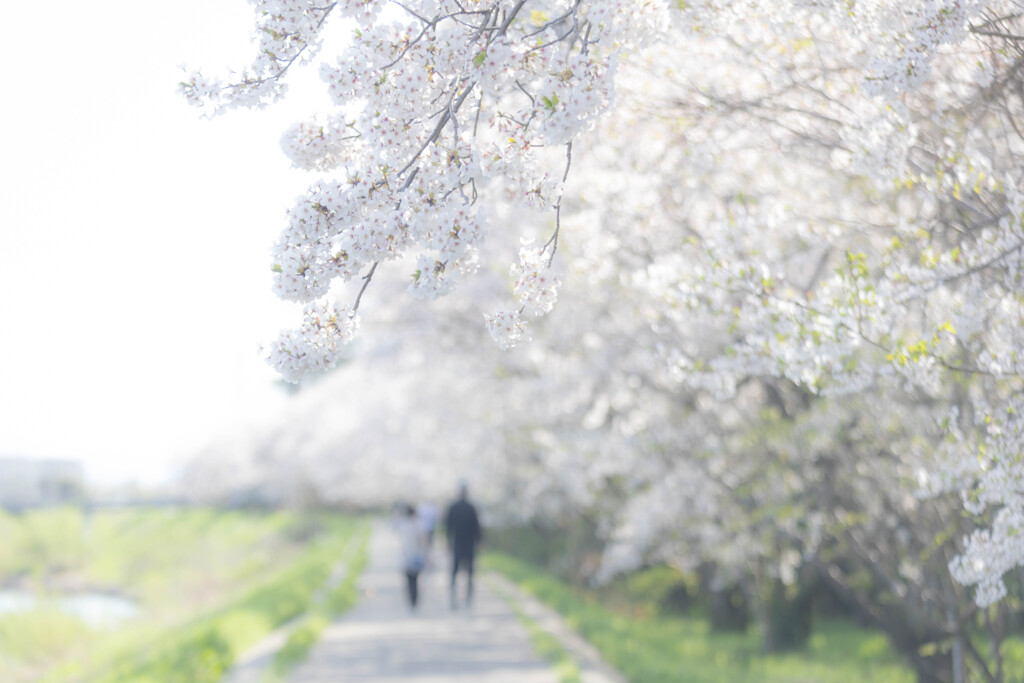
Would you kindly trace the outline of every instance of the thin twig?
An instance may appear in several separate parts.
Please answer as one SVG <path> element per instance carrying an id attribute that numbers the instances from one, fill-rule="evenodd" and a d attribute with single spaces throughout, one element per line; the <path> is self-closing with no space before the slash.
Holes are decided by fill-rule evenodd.
<path id="1" fill-rule="evenodd" d="M 380 261 L 375 261 L 365 276 L 363 276 L 363 283 L 358 293 L 353 306 L 351 316 L 354 316 L 358 310 L 360 305 L 361 299 L 371 280 Z"/>
<path id="2" fill-rule="evenodd" d="M 556 224 L 554 232 L 542 249 L 542 253 L 551 247 L 551 252 L 548 263 L 549 268 L 552 266 L 554 257 L 557 250 L 559 233 L 560 233 L 560 212 L 562 199 L 564 195 L 564 185 L 570 170 L 572 159 L 572 143 L 571 141 L 566 144 L 566 164 L 562 179 L 563 187 L 555 206 L 555 212 Z"/>

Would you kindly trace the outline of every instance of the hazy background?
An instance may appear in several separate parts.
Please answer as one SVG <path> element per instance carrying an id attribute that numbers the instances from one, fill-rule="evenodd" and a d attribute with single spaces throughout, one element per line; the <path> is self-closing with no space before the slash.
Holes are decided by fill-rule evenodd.
<path id="1" fill-rule="evenodd" d="M 203 66 L 212 74 L 243 66 L 251 58 L 251 7 L 243 0 L 187 0 L 169 5 L 118 0 L 95 4 L 58 0 L 48 3 L 15 3 L 6 9 L 10 57 L 0 118 L 0 255 L 0 456 L 82 459 L 90 483 L 157 482 L 173 473 L 176 461 L 218 436 L 245 428 L 279 411 L 287 395 L 258 355 L 258 345 L 300 319 L 299 309 L 272 297 L 269 252 L 291 200 L 305 189 L 308 177 L 291 167 L 277 144 L 285 126 L 327 102 L 314 73 L 296 83 L 290 99 L 263 112 L 237 111 L 206 121 L 175 92 L 184 65 Z"/>

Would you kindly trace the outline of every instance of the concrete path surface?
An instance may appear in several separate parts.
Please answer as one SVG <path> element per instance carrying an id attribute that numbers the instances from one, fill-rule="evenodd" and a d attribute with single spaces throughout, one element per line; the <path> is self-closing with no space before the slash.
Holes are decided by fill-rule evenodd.
<path id="1" fill-rule="evenodd" d="M 405 578 L 401 571 L 397 535 L 386 521 L 376 524 L 370 542 L 370 560 L 361 582 L 362 598 L 355 608 L 328 627 L 304 664 L 294 670 L 287 681 L 296 683 L 559 683 L 551 666 L 535 654 L 527 632 L 513 611 L 477 577 L 474 606 L 453 611 L 449 608 L 447 559 L 438 547 L 427 570 L 420 577 L 421 604 L 415 613 L 408 608 L 405 597 Z"/>

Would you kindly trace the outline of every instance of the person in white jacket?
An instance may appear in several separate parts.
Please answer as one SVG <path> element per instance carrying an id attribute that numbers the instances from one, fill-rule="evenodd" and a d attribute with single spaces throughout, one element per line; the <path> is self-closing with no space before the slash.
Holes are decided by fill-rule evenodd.
<path id="1" fill-rule="evenodd" d="M 418 603 L 418 578 L 423 569 L 426 562 L 428 544 L 427 535 L 412 506 L 406 505 L 401 508 L 397 524 L 397 529 L 400 542 L 401 564 L 407 580 L 407 595 L 409 603 L 411 609 L 415 610 Z"/>

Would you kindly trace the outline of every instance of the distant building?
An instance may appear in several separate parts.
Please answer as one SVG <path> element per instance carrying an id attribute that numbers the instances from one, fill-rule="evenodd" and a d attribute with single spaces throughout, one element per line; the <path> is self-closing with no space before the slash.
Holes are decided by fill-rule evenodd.
<path id="1" fill-rule="evenodd" d="M 84 468 L 81 462 L 70 460 L 42 460 L 23 458 L 0 458 L 0 507 L 16 510 L 27 508 L 73 503 L 81 501 L 85 492 L 84 475 Z"/>

